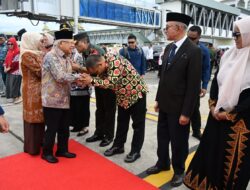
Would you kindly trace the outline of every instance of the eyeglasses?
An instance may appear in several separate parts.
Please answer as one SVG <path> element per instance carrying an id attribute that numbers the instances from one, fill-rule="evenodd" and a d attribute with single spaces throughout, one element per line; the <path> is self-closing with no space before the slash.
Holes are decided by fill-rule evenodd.
<path id="1" fill-rule="evenodd" d="M 164 32 L 170 28 L 174 26 L 178 26 L 176 25 L 166 25 L 165 29 L 164 27 L 163 30 Z"/>
<path id="2" fill-rule="evenodd" d="M 13 44 L 11 43 L 7 43 L 8 46 L 13 46 Z"/>
<path id="3" fill-rule="evenodd" d="M 136 42 L 134 41 L 128 41 L 128 44 L 134 44 Z"/>
<path id="4" fill-rule="evenodd" d="M 240 32 L 234 32 L 233 31 L 232 36 L 237 39 L 238 38 L 242 35 L 241 34 Z"/>
<path id="5" fill-rule="evenodd" d="M 65 40 L 61 41 L 62 42 L 73 45 L 75 45 L 75 41 L 63 41 Z"/>

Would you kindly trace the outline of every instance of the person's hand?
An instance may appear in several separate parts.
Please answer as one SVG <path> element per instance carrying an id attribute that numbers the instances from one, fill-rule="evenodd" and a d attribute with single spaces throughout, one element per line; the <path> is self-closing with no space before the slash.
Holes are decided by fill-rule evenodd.
<path id="1" fill-rule="evenodd" d="M 201 98 L 205 96 L 207 91 L 206 89 L 201 89 L 200 94 L 200 96 Z"/>
<path id="2" fill-rule="evenodd" d="M 9 130 L 9 124 L 7 120 L 5 119 L 3 115 L 1 116 L 0 117 L 0 132 L 5 133 L 7 133 Z"/>
<path id="3" fill-rule="evenodd" d="M 74 62 L 72 62 L 71 65 L 73 70 L 75 71 L 79 71 L 80 69 L 80 65 Z"/>
<path id="4" fill-rule="evenodd" d="M 155 112 L 159 112 L 158 102 L 156 101 L 154 108 Z"/>
<path id="5" fill-rule="evenodd" d="M 220 121 L 221 120 L 228 120 L 226 113 L 227 112 L 221 112 L 215 113 L 214 109 L 215 111 L 215 107 L 212 107 L 210 110 L 212 115 L 215 119 Z"/>
<path id="6" fill-rule="evenodd" d="M 144 76 L 146 75 L 141 75 L 142 78 L 146 77 Z"/>
<path id="7" fill-rule="evenodd" d="M 226 113 L 227 112 L 220 112 L 216 113 L 217 120 L 228 120 Z"/>
<path id="8" fill-rule="evenodd" d="M 190 118 L 183 115 L 181 115 L 179 119 L 179 124 L 182 125 L 186 125 L 190 122 Z"/>
<path id="9" fill-rule="evenodd" d="M 214 110 L 215 110 L 215 107 L 214 106 L 210 108 L 210 111 L 213 117 L 217 120 L 219 120 L 218 116 L 217 115 Z"/>
<path id="10" fill-rule="evenodd" d="M 82 75 L 81 73 L 81 77 L 80 80 L 86 85 L 87 85 L 91 84 L 92 80 L 93 80 L 91 76 L 89 74 L 83 73 Z"/>
<path id="11" fill-rule="evenodd" d="M 11 68 L 10 67 L 6 68 L 5 66 L 4 71 L 6 74 Z"/>

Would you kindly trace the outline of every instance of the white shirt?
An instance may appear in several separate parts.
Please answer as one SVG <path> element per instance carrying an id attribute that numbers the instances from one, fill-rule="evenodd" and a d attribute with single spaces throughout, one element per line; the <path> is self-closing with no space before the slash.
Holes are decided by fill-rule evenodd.
<path id="1" fill-rule="evenodd" d="M 175 43 L 175 44 L 177 47 L 175 51 L 175 55 L 184 42 L 186 40 L 187 36 L 184 36 L 182 39 L 176 42 Z"/>
<path id="2" fill-rule="evenodd" d="M 149 48 L 147 56 L 147 60 L 153 59 L 153 48 L 151 48 L 153 47 Z"/>

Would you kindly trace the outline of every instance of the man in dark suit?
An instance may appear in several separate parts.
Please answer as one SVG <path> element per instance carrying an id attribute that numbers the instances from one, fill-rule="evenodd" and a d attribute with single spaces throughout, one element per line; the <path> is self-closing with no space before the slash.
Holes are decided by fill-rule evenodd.
<path id="1" fill-rule="evenodd" d="M 170 170 L 169 145 L 171 141 L 172 159 L 172 164 L 174 171 L 174 175 L 171 181 L 171 186 L 176 187 L 182 184 L 185 168 L 185 161 L 188 155 L 188 142 L 190 126 L 190 118 L 193 112 L 199 91 L 200 87 L 202 61 L 200 48 L 193 43 L 187 38 L 186 33 L 187 27 L 192 17 L 183 14 L 171 12 L 167 14 L 167 22 L 165 32 L 168 40 L 174 41 L 166 47 L 164 52 L 163 59 L 162 71 L 156 98 L 155 110 L 159 111 L 158 126 L 157 130 L 158 148 L 157 152 L 158 158 L 157 164 L 147 170 L 147 174 L 155 174 L 165 170 Z"/>

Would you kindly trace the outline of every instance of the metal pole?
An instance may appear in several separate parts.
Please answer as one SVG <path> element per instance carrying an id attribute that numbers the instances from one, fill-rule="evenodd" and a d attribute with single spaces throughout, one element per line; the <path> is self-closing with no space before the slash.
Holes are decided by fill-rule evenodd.
<path id="1" fill-rule="evenodd" d="M 79 9 L 79 0 L 74 0 L 73 4 L 74 2 L 74 33 L 77 34 L 78 32 L 78 23 Z"/>

